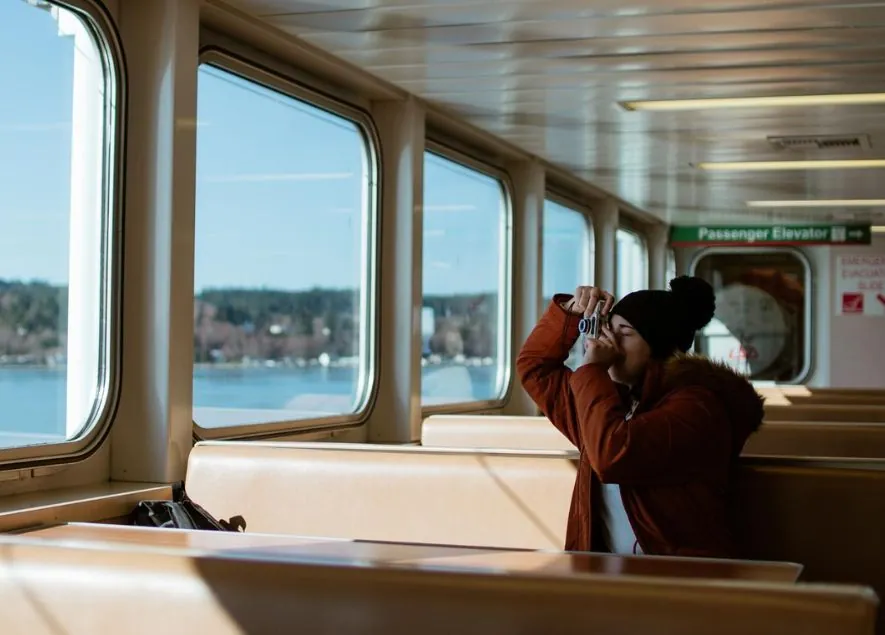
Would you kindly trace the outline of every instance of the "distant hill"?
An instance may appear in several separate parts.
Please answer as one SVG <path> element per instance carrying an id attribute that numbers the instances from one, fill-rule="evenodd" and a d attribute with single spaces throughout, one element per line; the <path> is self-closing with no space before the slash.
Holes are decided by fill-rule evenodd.
<path id="1" fill-rule="evenodd" d="M 40 282 L 27 283 L 0 280 L 0 364 L 11 357 L 23 363 L 46 363 L 48 358 L 62 356 L 66 348 L 67 310 L 67 288 Z"/>
<path id="2" fill-rule="evenodd" d="M 296 292 L 268 289 L 217 288 L 196 295 L 194 309 L 194 360 L 199 363 L 238 363 L 245 359 L 285 361 L 315 359 L 324 353 L 332 359 L 354 357 L 358 354 L 360 317 L 353 312 L 360 300 L 354 290 L 317 288 Z M 67 338 L 67 287 L 38 282 L 0 281 L 0 363 L 46 364 L 52 359 L 63 362 Z M 433 310 L 436 330 L 429 343 L 429 352 L 443 357 L 490 357 L 495 355 L 497 323 L 497 299 L 494 294 L 427 296 L 423 305 Z"/>

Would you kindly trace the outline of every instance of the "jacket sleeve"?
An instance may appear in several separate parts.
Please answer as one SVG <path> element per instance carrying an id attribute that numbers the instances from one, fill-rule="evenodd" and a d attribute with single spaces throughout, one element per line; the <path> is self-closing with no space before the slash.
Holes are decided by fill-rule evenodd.
<path id="1" fill-rule="evenodd" d="M 725 424 L 726 414 L 709 391 L 700 387 L 689 387 L 671 392 L 652 409 L 625 421 L 626 410 L 615 386 L 606 369 L 589 363 L 573 373 L 570 379 L 580 433 L 588 459 L 603 483 L 640 485 L 647 484 L 663 485 L 680 483 L 708 470 L 730 448 L 730 435 Z"/>
<path id="2" fill-rule="evenodd" d="M 565 437 L 580 450 L 582 445 L 569 386 L 569 381 L 572 371 L 564 364 L 579 334 L 578 330 L 579 316 L 573 315 L 561 307 L 560 303 L 567 301 L 571 295 L 556 295 L 546 311 L 523 345 L 516 362 L 516 370 L 523 387 L 541 411 Z"/>

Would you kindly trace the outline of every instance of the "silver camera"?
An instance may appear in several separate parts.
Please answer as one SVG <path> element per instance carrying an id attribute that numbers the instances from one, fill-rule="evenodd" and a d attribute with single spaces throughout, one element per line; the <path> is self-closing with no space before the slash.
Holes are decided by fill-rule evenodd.
<path id="1" fill-rule="evenodd" d="M 579 323 L 579 332 L 583 334 L 586 337 L 592 339 L 598 339 L 601 331 L 602 318 L 601 314 L 602 304 L 600 301 L 596 306 L 591 316 L 582 318 Z"/>

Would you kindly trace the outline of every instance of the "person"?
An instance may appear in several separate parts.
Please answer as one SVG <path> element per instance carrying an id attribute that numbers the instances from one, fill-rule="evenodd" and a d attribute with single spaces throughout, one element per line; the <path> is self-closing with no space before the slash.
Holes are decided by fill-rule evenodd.
<path id="1" fill-rule="evenodd" d="M 763 420 L 763 400 L 747 379 L 721 364 L 688 352 L 698 331 L 710 322 L 715 312 L 715 294 L 708 283 L 696 277 L 681 276 L 671 280 L 669 290 L 643 290 L 629 294 L 614 305 L 612 295 L 592 286 L 580 286 L 573 295 L 556 295 L 524 344 L 517 359 L 517 373 L 525 390 L 552 424 L 578 448 L 580 457 L 566 531 L 565 550 L 707 557 L 737 557 L 730 525 L 729 494 L 733 469 L 744 444 Z M 598 303 L 603 304 L 599 339 L 587 339 L 582 363 L 573 371 L 563 365 L 579 335 L 579 320 L 592 314 Z"/>

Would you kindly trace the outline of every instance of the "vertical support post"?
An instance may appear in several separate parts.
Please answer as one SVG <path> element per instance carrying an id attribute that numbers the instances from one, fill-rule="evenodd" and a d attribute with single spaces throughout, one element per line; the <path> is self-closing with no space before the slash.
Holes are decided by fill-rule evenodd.
<path id="1" fill-rule="evenodd" d="M 126 329 L 123 351 L 125 366 L 119 407 L 112 437 L 111 474 L 113 480 L 154 481 L 168 482 L 183 479 L 192 442 L 193 295 L 194 218 L 196 159 L 196 81 L 199 40 L 200 0 L 121 1 L 120 29 L 128 53 L 130 121 L 138 124 L 131 126 L 127 150 L 127 189 L 123 315 Z"/>
<path id="2" fill-rule="evenodd" d="M 600 287 L 614 294 L 616 293 L 617 273 L 617 253 L 616 234 L 619 222 L 619 209 L 616 201 L 612 199 L 605 199 L 594 208 L 593 215 L 596 246 L 596 260 L 595 267 L 596 277 L 595 286 Z"/>
<path id="3" fill-rule="evenodd" d="M 377 398 L 368 423 L 368 439 L 373 442 L 404 443 L 419 441 L 421 432 L 421 349 L 422 281 L 425 114 L 422 106 L 415 99 L 374 103 L 373 112 L 381 140 L 382 154 L 382 190 L 380 236 L 380 276 L 378 386 Z"/>
<path id="4" fill-rule="evenodd" d="M 511 348 L 511 370 L 515 368 L 515 361 L 521 347 L 539 319 L 542 301 L 543 261 L 543 211 L 546 188 L 546 177 L 544 169 L 537 161 L 526 161 L 513 164 L 509 170 L 513 180 L 513 246 Z M 520 384 L 514 370 L 511 374 L 512 388 L 509 398 L 503 412 L 510 415 L 537 415 L 537 408 Z"/>
<path id="5" fill-rule="evenodd" d="M 647 235 L 647 239 L 649 259 L 649 288 L 654 289 L 666 289 L 668 284 L 667 275 L 667 252 L 669 236 L 666 225 L 656 225 L 651 228 Z"/>

